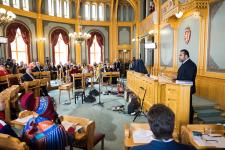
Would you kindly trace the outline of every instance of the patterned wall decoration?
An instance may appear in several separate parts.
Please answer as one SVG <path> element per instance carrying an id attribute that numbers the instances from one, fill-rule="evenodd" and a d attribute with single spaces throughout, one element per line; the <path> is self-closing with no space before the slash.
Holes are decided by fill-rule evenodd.
<path id="1" fill-rule="evenodd" d="M 172 67 L 173 65 L 173 58 L 174 42 L 174 29 L 170 26 L 169 25 L 165 27 L 160 30 L 160 64 L 161 66 Z"/>
<path id="2" fill-rule="evenodd" d="M 224 0 L 210 5 L 209 27 L 208 37 L 208 53 L 207 66 L 207 70 L 210 71 L 216 72 L 225 73 L 225 58 L 224 60 L 225 52 L 225 29 L 224 31 L 225 23 L 224 15 L 225 13 L 225 2 Z"/>
<path id="3" fill-rule="evenodd" d="M 181 49 L 186 49 L 188 50 L 190 54 L 190 58 L 197 64 L 198 64 L 198 56 L 199 48 L 200 24 L 199 18 L 192 16 L 188 16 L 190 17 L 185 18 L 181 23 L 178 29 L 178 43 L 177 48 L 178 54 Z M 180 65 L 179 61 L 178 64 Z"/>

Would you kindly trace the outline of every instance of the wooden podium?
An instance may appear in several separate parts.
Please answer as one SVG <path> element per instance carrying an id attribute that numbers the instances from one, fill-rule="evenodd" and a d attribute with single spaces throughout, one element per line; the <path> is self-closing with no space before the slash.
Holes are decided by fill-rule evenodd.
<path id="1" fill-rule="evenodd" d="M 143 74 L 132 71 L 128 71 L 127 74 L 127 88 L 131 90 L 133 92 L 139 97 L 139 91 L 140 87 L 142 87 L 146 89 L 146 95 L 144 101 L 144 107 L 145 111 L 149 111 L 148 110 L 152 105 L 160 103 L 164 104 L 172 109 L 175 114 L 175 133 L 180 133 L 180 129 L 182 125 L 187 125 L 189 122 L 190 100 L 190 89 L 191 85 L 185 84 L 177 84 L 166 78 L 162 76 L 158 77 L 159 76 L 151 76 L 149 77 Z"/>

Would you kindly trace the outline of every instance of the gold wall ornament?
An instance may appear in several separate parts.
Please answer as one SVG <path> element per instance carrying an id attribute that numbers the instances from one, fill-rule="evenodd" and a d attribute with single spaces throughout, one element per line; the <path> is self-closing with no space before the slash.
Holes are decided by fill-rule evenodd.
<path id="1" fill-rule="evenodd" d="M 189 44 L 191 37 L 191 31 L 190 27 L 186 27 L 184 33 L 184 40 L 186 44 Z"/>

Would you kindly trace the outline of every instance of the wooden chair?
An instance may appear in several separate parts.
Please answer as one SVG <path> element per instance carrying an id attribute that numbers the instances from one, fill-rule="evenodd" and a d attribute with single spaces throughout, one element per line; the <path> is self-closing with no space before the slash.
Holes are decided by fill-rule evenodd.
<path id="1" fill-rule="evenodd" d="M 102 78 L 100 84 L 101 82 L 102 86 L 105 86 L 105 89 L 108 90 L 108 87 L 111 82 L 111 72 L 102 72 Z M 106 79 L 108 80 L 103 80 Z"/>
<path id="2" fill-rule="evenodd" d="M 8 86 L 8 80 L 7 79 L 8 75 L 4 75 L 6 76 L 0 76 L 0 86 Z"/>
<path id="3" fill-rule="evenodd" d="M 20 85 L 22 74 L 18 73 L 20 74 L 9 74 L 7 77 L 8 87 L 9 87 L 13 85 Z"/>
<path id="4" fill-rule="evenodd" d="M 81 80 L 81 88 L 84 89 L 84 81 L 83 74 L 81 73 L 74 73 L 76 74 L 72 74 L 73 80 L 73 85 L 74 89 L 78 89 L 78 87 L 76 87 L 76 81 Z"/>
<path id="5" fill-rule="evenodd" d="M 34 81 L 30 81 L 24 82 L 24 86 L 25 92 L 29 92 L 30 91 L 34 92 L 34 96 L 36 97 L 40 96 L 40 81 L 38 80 L 32 80 Z"/>
<path id="6" fill-rule="evenodd" d="M 94 74 L 93 73 L 85 73 L 83 74 L 83 79 L 85 83 L 86 79 L 89 79 L 90 78 L 91 79 L 91 88 L 93 88 L 94 85 L 93 85 L 93 77 L 94 77 Z M 86 84 L 84 83 L 84 84 Z"/>
<path id="7" fill-rule="evenodd" d="M 0 132 L 0 149 L 5 150 L 29 150 L 29 148 L 26 144 L 25 142 L 21 142 L 20 140 L 16 138 L 6 134 L 1 134 Z"/>
<path id="8" fill-rule="evenodd" d="M 205 129 L 210 129 L 215 132 L 216 131 L 225 133 L 225 130 L 223 125 L 207 124 L 194 124 L 192 125 L 182 126 L 181 129 L 181 135 L 180 133 L 181 137 L 181 143 L 186 144 L 191 144 L 191 141 L 192 131 L 198 131 L 204 133 Z"/>
<path id="9" fill-rule="evenodd" d="M 59 102 L 60 104 L 61 92 L 63 90 L 64 90 L 68 91 L 69 99 L 71 103 L 70 93 L 71 89 L 73 93 L 73 83 L 66 83 L 68 84 L 63 84 L 58 87 L 59 91 Z"/>
<path id="10" fill-rule="evenodd" d="M 100 133 L 95 133 L 95 122 L 90 120 L 86 118 L 77 117 L 71 116 L 61 116 L 61 121 L 66 121 L 70 122 L 77 123 L 82 126 L 84 127 L 84 132 L 86 133 L 86 137 L 84 141 L 77 142 L 73 143 L 70 144 L 70 149 L 74 149 L 72 148 L 74 147 L 87 150 L 93 150 L 93 147 L 98 143 L 101 141 L 101 150 L 104 150 L 104 139 L 105 135 Z"/>
<path id="11" fill-rule="evenodd" d="M 44 78 L 47 79 L 48 84 L 50 87 L 51 76 L 51 72 L 49 71 L 43 71 L 45 72 L 40 72 L 40 76 L 42 80 Z"/>

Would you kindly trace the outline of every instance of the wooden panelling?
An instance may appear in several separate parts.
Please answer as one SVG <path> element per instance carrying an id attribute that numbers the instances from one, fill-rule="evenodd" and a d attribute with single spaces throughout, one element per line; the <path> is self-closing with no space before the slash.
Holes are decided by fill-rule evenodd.
<path id="1" fill-rule="evenodd" d="M 127 88 L 134 92 L 138 97 L 141 97 L 140 87 L 146 88 L 146 93 L 144 101 L 144 108 L 147 112 L 151 106 L 155 104 L 161 103 L 164 104 L 172 109 L 175 114 L 175 132 L 179 134 L 180 128 L 181 126 L 189 123 L 190 93 L 190 85 L 183 85 L 172 83 L 165 82 L 161 82 L 156 76 L 148 77 L 147 77 L 143 74 L 131 71 L 127 71 Z"/>
<path id="2" fill-rule="evenodd" d="M 208 77 L 202 76 L 198 76 L 196 80 L 196 88 L 197 90 L 196 95 L 210 100 L 215 102 L 215 103 L 219 105 L 219 107 L 223 110 L 225 110 L 225 79 L 220 79 Z"/>

